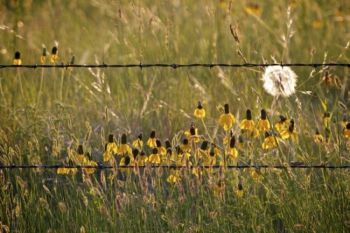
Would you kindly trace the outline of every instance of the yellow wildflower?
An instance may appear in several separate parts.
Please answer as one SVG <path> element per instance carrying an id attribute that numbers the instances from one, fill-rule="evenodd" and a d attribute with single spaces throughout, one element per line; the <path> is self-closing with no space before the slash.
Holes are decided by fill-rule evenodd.
<path id="1" fill-rule="evenodd" d="M 156 148 L 158 149 L 158 153 L 162 156 L 165 156 L 167 152 L 165 148 L 162 146 L 161 141 L 157 139 L 156 142 L 157 147 Z"/>
<path id="2" fill-rule="evenodd" d="M 225 187 L 224 181 L 222 180 L 220 180 L 213 188 L 214 195 L 219 198 L 223 198 Z"/>
<path id="3" fill-rule="evenodd" d="M 225 104 L 224 107 L 224 113 L 220 115 L 219 120 L 219 125 L 223 127 L 225 131 L 227 131 L 232 128 L 232 127 L 235 122 L 235 117 L 230 113 L 229 109 L 229 105 L 227 104 Z"/>
<path id="4" fill-rule="evenodd" d="M 132 169 L 127 167 L 135 165 L 134 164 L 134 159 L 132 158 L 128 155 L 124 156 L 123 156 L 120 161 L 119 166 L 123 167 L 120 170 L 125 173 L 129 174 L 132 170 Z"/>
<path id="5" fill-rule="evenodd" d="M 58 59 L 58 50 L 57 46 L 54 46 L 52 49 L 51 53 L 50 62 L 52 63 L 56 63 L 56 62 Z"/>
<path id="6" fill-rule="evenodd" d="M 201 177 L 203 172 L 202 173 L 202 168 L 198 167 L 193 167 L 192 170 L 192 175 L 193 175 L 198 178 Z"/>
<path id="7" fill-rule="evenodd" d="M 140 150 L 142 149 L 143 145 L 143 139 L 142 141 L 143 136 L 142 133 L 138 135 L 137 139 L 136 139 L 132 142 L 132 146 Z"/>
<path id="8" fill-rule="evenodd" d="M 251 132 L 253 132 L 255 125 L 254 121 L 252 119 L 251 111 L 248 109 L 246 112 L 246 119 L 243 119 L 240 124 L 240 128 L 241 130 L 245 130 Z"/>
<path id="9" fill-rule="evenodd" d="M 239 183 L 238 186 L 238 188 L 235 192 L 235 196 L 238 198 L 242 198 L 244 194 L 242 183 Z"/>
<path id="10" fill-rule="evenodd" d="M 16 65 L 21 65 L 22 63 L 21 57 L 21 53 L 18 51 L 16 51 L 14 57 L 13 64 Z"/>
<path id="11" fill-rule="evenodd" d="M 232 136 L 230 140 L 229 148 L 228 149 L 226 153 L 227 153 L 228 157 L 228 158 L 230 161 L 231 162 L 236 162 L 236 160 L 238 156 L 238 152 L 236 148 L 236 140 L 235 136 Z"/>
<path id="12" fill-rule="evenodd" d="M 257 123 L 257 124 L 256 128 L 260 131 L 258 132 L 265 132 L 269 130 L 270 128 L 270 124 L 267 118 L 267 114 L 265 110 L 263 108 L 261 111 L 261 116 Z"/>
<path id="13" fill-rule="evenodd" d="M 83 145 L 79 145 L 77 150 L 77 154 L 75 157 L 75 161 L 78 165 L 85 166 L 97 166 L 97 163 L 94 161 L 90 160 L 91 158 L 90 154 L 88 152 L 87 155 L 89 156 L 86 156 L 83 149 Z M 94 168 L 83 168 L 83 171 L 87 173 L 88 174 L 92 174 L 94 173 L 96 169 Z"/>
<path id="14" fill-rule="evenodd" d="M 197 158 L 198 159 L 202 159 L 207 157 L 208 155 L 208 141 L 206 141 L 204 140 L 201 145 L 199 149 L 196 154 Z"/>
<path id="15" fill-rule="evenodd" d="M 198 134 L 198 129 L 193 126 L 195 125 L 191 125 L 190 129 L 184 132 L 185 136 L 192 142 L 193 140 L 196 144 L 197 143 L 200 141 L 200 138 Z"/>
<path id="16" fill-rule="evenodd" d="M 344 127 L 343 133 L 344 137 L 348 139 L 349 137 L 350 139 L 350 123 L 347 123 L 345 129 Z"/>
<path id="17" fill-rule="evenodd" d="M 166 149 L 166 154 L 161 157 L 161 164 L 164 165 L 168 166 L 172 164 L 174 161 L 175 163 L 175 154 L 174 156 L 173 152 L 171 148 L 167 148 L 169 149 Z"/>
<path id="18" fill-rule="evenodd" d="M 136 160 L 139 156 L 140 153 L 138 149 L 137 148 L 133 148 L 132 151 L 132 155 L 134 160 L 136 161 Z"/>
<path id="19" fill-rule="evenodd" d="M 167 178 L 167 182 L 172 184 L 176 184 L 177 183 L 181 180 L 180 177 L 180 171 L 176 169 L 176 167 L 175 166 L 171 166 L 170 169 L 170 174 Z"/>
<path id="20" fill-rule="evenodd" d="M 138 166 L 142 167 L 147 165 L 149 159 L 143 150 L 142 152 L 141 150 L 140 155 L 139 157 L 138 155 L 137 162 L 136 160 Z"/>
<path id="21" fill-rule="evenodd" d="M 190 153 L 191 151 L 191 144 L 190 146 L 189 142 L 187 138 L 185 138 L 180 146 L 181 150 L 186 153 Z"/>
<path id="22" fill-rule="evenodd" d="M 325 128 L 329 128 L 330 123 L 331 119 L 330 113 L 329 112 L 325 112 L 323 118 L 323 124 Z"/>
<path id="23" fill-rule="evenodd" d="M 287 120 L 287 118 L 282 115 L 280 115 L 280 121 L 275 124 L 275 128 L 280 134 L 288 129 L 289 125 L 289 120 Z"/>
<path id="24" fill-rule="evenodd" d="M 45 64 L 46 62 L 47 55 L 47 51 L 45 47 L 44 46 L 42 54 L 40 58 L 40 60 L 41 64 Z"/>
<path id="25" fill-rule="evenodd" d="M 85 163 L 86 163 L 88 159 L 86 158 L 84 154 L 83 147 L 82 145 L 79 145 L 77 149 L 77 155 L 73 157 L 74 161 L 75 162 L 79 165 L 85 165 Z"/>
<path id="26" fill-rule="evenodd" d="M 177 147 L 177 148 L 176 165 L 179 166 L 183 166 L 192 165 L 190 161 L 189 160 L 191 155 L 189 153 L 182 150 L 181 147 Z"/>
<path id="27" fill-rule="evenodd" d="M 96 162 L 91 160 L 87 160 L 84 165 L 91 166 L 97 166 L 97 163 Z M 92 174 L 94 173 L 96 169 L 94 168 L 84 168 L 83 170 L 88 174 Z"/>
<path id="28" fill-rule="evenodd" d="M 150 135 L 149 140 L 148 138 L 147 145 L 151 148 L 155 148 L 156 146 L 156 132 L 153 130 Z"/>
<path id="29" fill-rule="evenodd" d="M 217 161 L 217 159 L 218 159 L 220 155 L 220 151 L 219 149 L 214 146 L 216 145 L 212 145 L 210 149 L 208 155 L 210 155 L 205 158 L 204 159 L 204 165 L 207 166 L 212 166 L 216 165 Z"/>
<path id="30" fill-rule="evenodd" d="M 259 17 L 260 17 L 262 13 L 262 9 L 258 4 L 254 3 L 250 3 L 246 4 L 246 5 L 244 9 L 247 14 L 252 15 Z"/>
<path id="31" fill-rule="evenodd" d="M 324 138 L 323 137 L 318 130 L 316 130 L 315 135 L 313 137 L 314 142 L 318 144 L 320 144 L 324 142 Z"/>
<path id="32" fill-rule="evenodd" d="M 198 105 L 194 112 L 194 116 L 199 119 L 201 119 L 205 118 L 206 114 L 205 110 L 202 105 L 201 102 L 198 102 Z"/>
<path id="33" fill-rule="evenodd" d="M 265 138 L 262 144 L 262 147 L 264 150 L 268 150 L 273 149 L 277 147 L 277 138 L 269 133 L 267 132 L 265 132 Z"/>
<path id="34" fill-rule="evenodd" d="M 105 150 L 103 156 L 103 160 L 104 162 L 109 161 L 112 157 L 113 155 L 118 153 L 118 148 L 114 140 L 114 138 L 113 134 L 110 134 L 108 138 L 108 143 L 106 143 L 105 148 Z"/>
<path id="35" fill-rule="evenodd" d="M 62 174 L 66 175 L 64 174 L 68 175 L 70 174 L 75 175 L 78 171 L 78 169 L 71 166 L 74 166 L 73 162 L 71 162 L 73 161 L 69 159 L 68 164 L 69 167 L 61 167 L 57 169 L 57 174 Z"/>
<path id="36" fill-rule="evenodd" d="M 118 149 L 118 153 L 122 155 L 129 154 L 127 155 L 131 155 L 131 149 L 129 145 L 127 143 L 127 138 L 126 134 L 122 134 L 121 141 L 121 143 Z"/>
<path id="37" fill-rule="evenodd" d="M 261 179 L 261 175 L 259 170 L 257 169 L 250 169 L 250 174 L 254 181 L 259 181 Z"/>
<path id="38" fill-rule="evenodd" d="M 149 157 L 149 162 L 153 165 L 160 165 L 161 161 L 160 154 L 159 156 L 158 150 L 157 148 L 153 148 L 152 153 Z"/>
<path id="39" fill-rule="evenodd" d="M 297 136 L 295 132 L 294 120 L 290 120 L 290 124 L 287 130 L 285 130 L 281 132 L 281 138 L 285 140 L 291 138 L 292 140 L 296 140 L 297 138 Z"/>

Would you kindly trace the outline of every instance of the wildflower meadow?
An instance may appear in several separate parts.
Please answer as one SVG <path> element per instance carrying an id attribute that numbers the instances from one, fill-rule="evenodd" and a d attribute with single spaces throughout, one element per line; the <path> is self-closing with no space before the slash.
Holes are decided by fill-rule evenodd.
<path id="1" fill-rule="evenodd" d="M 0 232 L 277 232 L 350 232 L 350 2 L 345 0 L 313 1 L 307 0 L 221 1 L 170 1 L 44 0 L 1 0 L 0 8 Z"/>

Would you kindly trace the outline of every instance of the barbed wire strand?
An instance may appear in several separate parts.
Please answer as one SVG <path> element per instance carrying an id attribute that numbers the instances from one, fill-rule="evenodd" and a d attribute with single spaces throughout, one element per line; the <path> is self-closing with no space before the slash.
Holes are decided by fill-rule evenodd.
<path id="1" fill-rule="evenodd" d="M 342 165 L 325 165 L 321 164 L 315 165 L 294 164 L 288 165 L 267 165 L 263 164 L 259 165 L 232 165 L 222 166 L 218 165 L 208 166 L 199 165 L 195 166 L 194 165 L 188 166 L 174 166 L 160 165 L 138 166 L 122 166 L 100 165 L 95 166 L 93 165 L 66 165 L 56 164 L 52 165 L 43 164 L 39 165 L 0 165 L 0 170 L 9 169 L 47 169 L 70 168 L 85 169 L 92 168 L 102 170 L 109 169 L 132 168 L 169 168 L 167 169 L 173 168 L 177 169 L 186 168 L 190 169 L 195 168 L 220 168 L 235 169 L 254 168 L 259 169 L 263 168 L 270 169 L 325 169 L 350 169 L 350 164 Z"/>
<path id="2" fill-rule="evenodd" d="M 241 64 L 229 63 L 190 63 L 186 64 L 172 63 L 151 63 L 127 64 L 68 64 L 60 63 L 62 64 L 25 64 L 21 65 L 5 64 L 0 64 L 0 69 L 11 68 L 30 68 L 34 69 L 39 68 L 97 68 L 141 68 L 139 69 L 148 68 L 156 68 L 154 67 L 163 68 L 171 68 L 175 69 L 180 68 L 196 67 L 209 68 L 220 67 L 235 68 L 264 67 L 273 66 L 296 67 L 311 67 L 315 68 L 322 67 L 345 67 L 350 68 L 350 63 L 245 63 Z"/>

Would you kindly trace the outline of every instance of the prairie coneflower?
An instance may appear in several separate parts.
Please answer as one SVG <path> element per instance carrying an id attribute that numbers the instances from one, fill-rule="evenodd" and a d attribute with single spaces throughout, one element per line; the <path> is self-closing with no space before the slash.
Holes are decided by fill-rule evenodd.
<path id="1" fill-rule="evenodd" d="M 247 4 L 244 8 L 245 12 L 250 15 L 254 15 L 255 16 L 260 17 L 262 13 L 262 9 L 258 4 L 254 3 L 251 3 Z"/>
<path id="2" fill-rule="evenodd" d="M 18 51 L 16 51 L 14 55 L 13 65 L 21 65 L 22 63 L 21 57 L 21 53 Z"/>
<path id="3" fill-rule="evenodd" d="M 267 114 L 265 109 L 262 109 L 261 111 L 261 115 L 259 120 L 258 120 L 256 128 L 257 128 L 259 132 L 265 132 L 269 130 L 270 128 L 270 124 L 267 118 Z"/>
<path id="4" fill-rule="evenodd" d="M 76 161 L 78 164 L 79 165 L 84 165 L 86 163 L 87 159 L 84 154 L 83 145 L 79 145 L 77 149 Z"/>
<path id="5" fill-rule="evenodd" d="M 221 157 L 220 155 L 221 151 L 219 150 L 215 144 L 212 144 L 212 145 L 209 151 L 209 155 L 212 159 L 212 161 L 211 165 L 216 165 L 218 162 L 221 166 L 222 164 L 220 163 L 224 161 L 221 161 Z"/>
<path id="6" fill-rule="evenodd" d="M 330 123 L 331 119 L 331 116 L 329 112 L 325 112 L 323 116 L 323 122 L 324 128 L 329 128 Z"/>
<path id="7" fill-rule="evenodd" d="M 118 148 L 114 140 L 114 135 L 112 134 L 110 134 L 108 138 L 108 141 L 105 146 L 105 150 L 103 156 L 103 160 L 104 162 L 109 161 L 112 157 L 113 155 L 118 153 Z"/>
<path id="8" fill-rule="evenodd" d="M 280 121 L 275 124 L 275 128 L 278 132 L 278 133 L 282 134 L 281 133 L 288 129 L 289 125 L 289 120 L 286 120 L 288 119 L 284 116 L 282 115 L 278 116 L 280 117 Z"/>
<path id="9" fill-rule="evenodd" d="M 153 165 L 159 165 L 161 163 L 161 159 L 157 148 L 153 148 L 152 153 L 149 157 L 149 162 Z"/>
<path id="10" fill-rule="evenodd" d="M 345 129 L 344 127 L 343 133 L 344 137 L 348 139 L 349 137 L 350 139 L 350 123 L 347 123 Z"/>
<path id="11" fill-rule="evenodd" d="M 292 140 L 296 140 L 295 125 L 293 118 L 292 120 L 291 118 L 290 123 L 288 129 L 283 131 L 282 133 L 281 131 L 281 138 L 285 140 L 291 138 Z"/>
<path id="12" fill-rule="evenodd" d="M 220 115 L 219 120 L 219 124 L 223 127 L 225 131 L 227 131 L 232 128 L 232 127 L 235 122 L 235 118 L 231 112 L 230 114 L 229 106 L 230 105 L 226 104 L 224 106 L 224 113 Z"/>
<path id="13" fill-rule="evenodd" d="M 167 178 L 167 182 L 173 184 L 175 184 L 179 182 L 180 180 L 180 174 L 179 170 L 177 170 L 175 166 L 171 166 L 170 169 L 170 174 Z"/>
<path id="14" fill-rule="evenodd" d="M 51 63 L 56 63 L 56 62 L 58 59 L 58 47 L 56 46 L 54 46 L 51 51 L 51 55 L 50 60 Z"/>
<path id="15" fill-rule="evenodd" d="M 191 151 L 191 145 L 189 144 L 189 140 L 186 138 L 185 138 L 180 146 L 181 150 L 186 153 L 190 153 Z"/>
<path id="16" fill-rule="evenodd" d="M 74 167 L 71 166 L 74 166 L 73 162 L 72 160 L 68 158 L 68 166 L 69 166 L 71 167 L 61 167 L 57 169 L 57 174 L 67 175 L 72 174 L 70 175 L 75 175 L 78 171 L 78 169 Z"/>
<path id="17" fill-rule="evenodd" d="M 181 149 L 181 147 L 177 147 L 177 148 L 176 165 L 179 166 L 184 166 L 191 165 L 190 161 L 189 161 L 190 159 L 190 155 L 191 157 L 190 153 L 186 152 Z"/>
<path id="18" fill-rule="evenodd" d="M 126 154 L 130 155 L 131 153 L 131 149 L 129 145 L 127 143 L 127 138 L 126 134 L 122 134 L 121 139 L 121 143 L 119 147 L 118 153 L 122 155 L 126 155 Z"/>
<path id="19" fill-rule="evenodd" d="M 265 138 L 262 144 L 262 148 L 265 150 L 268 150 L 273 149 L 277 147 L 277 140 L 274 136 L 267 132 L 265 132 Z"/>
<path id="20" fill-rule="evenodd" d="M 153 130 L 150 135 L 149 140 L 148 138 L 147 145 L 151 148 L 155 148 L 157 146 L 156 143 L 156 132 Z"/>
<path id="21" fill-rule="evenodd" d="M 95 161 L 91 160 L 87 160 L 85 164 L 83 165 L 92 166 L 97 166 L 97 163 Z M 94 173 L 96 169 L 94 168 L 84 168 L 83 170 L 88 174 L 92 174 Z"/>
<path id="22" fill-rule="evenodd" d="M 259 181 L 261 178 L 261 174 L 260 170 L 259 170 L 255 168 L 254 169 L 250 169 L 250 175 L 254 181 Z"/>
<path id="23" fill-rule="evenodd" d="M 162 146 L 161 141 L 157 139 L 156 141 L 156 145 L 157 147 L 156 148 L 158 149 L 158 153 L 162 156 L 165 156 L 166 154 L 166 149 Z"/>
<path id="24" fill-rule="evenodd" d="M 143 145 L 143 137 L 142 133 L 138 135 L 136 139 L 132 142 L 132 146 L 140 150 L 142 149 Z"/>
<path id="25" fill-rule="evenodd" d="M 196 108 L 194 112 L 194 116 L 199 119 L 201 119 L 205 118 L 206 114 L 205 110 L 202 105 L 201 102 L 198 102 L 197 108 Z"/>
<path id="26" fill-rule="evenodd" d="M 242 183 L 240 182 L 238 185 L 237 190 L 235 192 L 236 197 L 238 198 L 242 198 L 244 194 L 243 187 Z"/>
<path id="27" fill-rule="evenodd" d="M 252 121 L 252 116 L 251 111 L 249 108 L 246 112 L 246 119 L 243 119 L 240 124 L 240 129 L 242 130 L 246 130 L 252 132 L 254 129 L 255 124 L 253 120 Z"/>
<path id="28" fill-rule="evenodd" d="M 236 148 L 236 140 L 235 136 L 232 136 L 230 140 L 229 146 L 227 152 L 227 153 L 229 160 L 234 161 L 236 160 L 238 156 L 238 152 Z"/>
<path id="29" fill-rule="evenodd" d="M 323 137 L 317 129 L 316 130 L 316 131 L 313 137 L 314 142 L 318 144 L 320 144 L 324 142 L 324 138 Z"/>
<path id="30" fill-rule="evenodd" d="M 47 51 L 46 47 L 43 47 L 42 56 L 41 54 L 40 60 L 41 64 L 45 64 L 46 62 L 47 55 Z"/>
<path id="31" fill-rule="evenodd" d="M 275 66 L 268 66 L 265 70 L 265 71 L 262 78 L 263 84 L 264 82 L 263 86 L 266 92 L 273 96 L 280 96 L 287 97 L 295 93 L 295 89 L 297 80 L 297 76 L 289 67 Z"/>
<path id="32" fill-rule="evenodd" d="M 139 151 L 137 148 L 133 148 L 132 150 L 132 154 L 134 161 L 137 161 L 139 157 L 140 152 Z"/>
<path id="33" fill-rule="evenodd" d="M 208 141 L 204 140 L 201 145 L 198 151 L 197 152 L 197 158 L 199 159 L 206 158 L 208 155 Z"/>
<path id="34" fill-rule="evenodd" d="M 134 159 L 128 155 L 127 155 L 123 157 L 120 161 L 119 165 L 122 166 L 133 166 L 134 164 Z"/>
<path id="35" fill-rule="evenodd" d="M 176 155 L 173 152 L 172 148 L 170 147 L 166 149 L 166 155 L 162 157 L 162 164 L 167 165 L 167 166 L 171 165 L 171 164 L 176 162 L 176 157 L 175 159 Z"/>
<path id="36" fill-rule="evenodd" d="M 138 166 L 146 166 L 146 163 L 147 165 L 149 159 L 143 150 L 142 152 L 141 150 L 139 157 L 137 161 Z"/>
<path id="37" fill-rule="evenodd" d="M 200 141 L 200 138 L 198 134 L 198 129 L 194 127 L 194 125 L 192 124 L 189 130 L 185 131 L 184 135 L 185 133 L 185 135 L 189 140 L 190 141 L 192 142 L 193 140 L 196 144 L 197 143 Z"/>

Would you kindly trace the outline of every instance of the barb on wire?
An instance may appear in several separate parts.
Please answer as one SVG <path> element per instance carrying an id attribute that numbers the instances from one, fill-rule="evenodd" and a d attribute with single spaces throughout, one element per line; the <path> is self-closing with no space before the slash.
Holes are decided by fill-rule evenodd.
<path id="1" fill-rule="evenodd" d="M 7 169 L 47 169 L 70 168 L 76 168 L 78 169 L 91 168 L 103 170 L 107 169 L 130 168 L 161 168 L 165 169 L 174 168 L 178 169 L 185 168 L 189 169 L 196 168 L 220 168 L 235 169 L 254 168 L 259 169 L 263 168 L 270 169 L 290 169 L 288 168 L 295 169 L 350 169 L 350 164 L 342 165 L 325 165 L 321 164 L 311 165 L 298 164 L 284 165 L 268 165 L 264 164 L 256 165 L 235 165 L 219 166 L 221 165 L 207 166 L 199 165 L 195 166 L 191 165 L 192 166 L 174 166 L 158 165 L 136 166 L 122 166 L 100 165 L 95 166 L 89 165 L 64 165 L 56 164 L 52 165 L 42 164 L 40 165 L 0 165 L 0 170 Z"/>
<path id="2" fill-rule="evenodd" d="M 18 63 L 16 64 L 0 64 L 0 69 L 11 68 L 30 68 L 34 69 L 39 68 L 138 68 L 142 69 L 145 68 L 156 68 L 154 67 L 163 68 L 171 68 L 175 69 L 179 68 L 200 67 L 204 68 L 225 67 L 229 68 L 260 67 L 277 66 L 300 67 L 311 67 L 315 68 L 322 67 L 345 67 L 350 68 L 350 63 L 244 63 L 240 64 L 230 63 L 188 63 L 184 64 L 170 63 L 150 63 L 128 64 L 75 64 L 71 63 L 67 64 L 62 63 L 60 64 L 22 64 Z"/>

